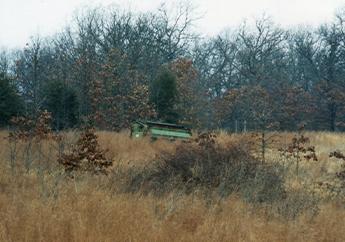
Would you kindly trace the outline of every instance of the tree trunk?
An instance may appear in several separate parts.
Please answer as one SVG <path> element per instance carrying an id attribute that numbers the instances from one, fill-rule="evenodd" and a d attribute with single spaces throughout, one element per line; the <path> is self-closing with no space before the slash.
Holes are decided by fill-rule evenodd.
<path id="1" fill-rule="evenodd" d="M 335 131 L 336 126 L 336 122 L 337 108 L 336 104 L 333 101 L 329 106 L 329 110 L 330 114 L 329 119 L 330 117 L 329 121 L 330 129 L 332 132 Z"/>

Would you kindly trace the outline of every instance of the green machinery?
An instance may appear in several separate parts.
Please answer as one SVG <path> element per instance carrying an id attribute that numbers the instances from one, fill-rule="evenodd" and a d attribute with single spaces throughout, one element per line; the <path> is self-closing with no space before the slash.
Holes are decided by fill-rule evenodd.
<path id="1" fill-rule="evenodd" d="M 188 139 L 192 137 L 192 133 L 190 128 L 185 127 L 181 125 L 167 123 L 148 121 L 135 121 L 131 126 L 131 137 L 134 138 L 139 138 L 145 136 L 149 136 L 154 140 L 161 137 L 173 140 L 176 139 Z"/>

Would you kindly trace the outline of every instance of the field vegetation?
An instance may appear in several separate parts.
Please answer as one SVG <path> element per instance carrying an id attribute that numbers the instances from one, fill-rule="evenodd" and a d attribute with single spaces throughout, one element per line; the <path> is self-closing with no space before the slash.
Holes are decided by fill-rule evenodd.
<path id="1" fill-rule="evenodd" d="M 96 133 L 100 148 L 107 150 L 106 159 L 112 161 L 112 166 L 106 168 L 107 174 L 100 174 L 80 169 L 72 172 L 65 169 L 64 165 L 58 162 L 59 152 L 66 153 L 73 150 L 81 133 L 71 131 L 62 133 L 59 140 L 51 138 L 9 141 L 7 131 L 1 131 L 0 136 L 0 160 L 1 164 L 0 187 L 0 240 L 5 241 L 340 241 L 344 240 L 345 213 L 342 181 L 337 175 L 342 169 L 343 160 L 328 155 L 335 150 L 345 150 L 342 142 L 344 135 L 339 133 L 313 132 L 304 134 L 315 148 L 318 161 L 301 158 L 297 175 L 294 160 L 286 158 L 279 153 L 279 147 L 287 147 L 295 133 L 279 133 L 274 144 L 267 148 L 266 163 L 261 165 L 260 152 L 256 153 L 257 140 L 252 134 L 227 134 L 221 131 L 216 135 L 200 135 L 197 141 L 190 143 L 172 142 L 161 140 L 152 143 L 149 139 L 134 140 L 129 138 L 129 132 L 118 133 L 101 131 Z M 212 167 L 206 163 L 212 161 Z M 212 153 L 209 160 L 207 153 Z"/>
<path id="2" fill-rule="evenodd" d="M 345 147 L 344 143 L 345 113 L 345 8 L 338 9 L 333 19 L 314 27 L 283 28 L 266 15 L 243 23 L 213 36 L 205 36 L 202 30 L 195 29 L 199 16 L 192 4 L 187 1 L 165 1 L 158 9 L 142 13 L 119 7 L 84 8 L 77 11 L 72 21 L 52 36 L 34 36 L 22 48 L 0 51 L 0 241 L 345 241 Z M 186 142 L 129 138 L 129 130 L 137 120 L 178 124 L 194 131 L 194 138 Z"/>

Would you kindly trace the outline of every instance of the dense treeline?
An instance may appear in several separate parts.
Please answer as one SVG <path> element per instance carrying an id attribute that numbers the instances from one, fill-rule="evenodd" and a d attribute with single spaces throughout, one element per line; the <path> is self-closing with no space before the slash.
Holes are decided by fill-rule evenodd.
<path id="1" fill-rule="evenodd" d="M 308 129 L 319 130 L 342 130 L 345 119 L 345 11 L 339 11 L 332 22 L 323 24 L 317 28 L 300 28 L 296 30 L 282 29 L 265 16 L 261 18 L 210 38 L 204 37 L 193 29 L 194 20 L 192 8 L 185 4 L 169 10 L 163 6 L 154 12 L 141 14 L 115 9 L 88 9 L 77 15 L 72 24 L 50 38 L 33 37 L 23 49 L 0 53 L 0 125 L 7 125 L 11 116 L 24 115 L 34 117 L 44 109 L 52 112 L 55 129 L 78 127 L 86 120 L 91 120 L 98 128 L 116 130 L 126 128 L 134 119 L 153 119 L 190 124 L 195 128 L 214 128 L 258 130 L 278 129 L 283 130 L 294 130 L 303 122 Z"/>

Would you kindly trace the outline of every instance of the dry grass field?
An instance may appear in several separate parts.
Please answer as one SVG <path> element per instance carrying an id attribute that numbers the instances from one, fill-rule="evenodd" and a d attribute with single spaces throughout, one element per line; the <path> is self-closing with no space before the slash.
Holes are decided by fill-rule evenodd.
<path id="1" fill-rule="evenodd" d="M 159 196 L 119 192 L 111 171 L 108 176 L 81 174 L 73 178 L 65 177 L 63 168 L 56 162 L 57 148 L 53 141 L 46 142 L 40 146 L 33 145 L 29 150 L 25 143 L 17 143 L 15 151 L 4 138 L 8 135 L 4 130 L 0 135 L 0 241 L 7 241 L 345 241 L 345 204 L 342 194 L 342 187 L 334 175 L 341 169 L 342 161 L 328 157 L 331 151 L 337 150 L 345 151 L 345 134 L 321 133 L 307 133 L 311 144 L 316 147 L 318 161 L 302 161 L 299 176 L 294 175 L 294 164 L 289 164 L 282 160 L 276 148 L 290 141 L 293 133 L 280 133 L 277 142 L 267 149 L 267 162 L 282 162 L 287 170 L 285 184 L 287 191 L 299 191 L 317 203 L 302 211 L 294 218 L 284 216 L 284 211 L 276 212 L 276 205 L 248 203 L 236 194 L 221 199 L 211 193 L 207 198 L 197 192 L 187 195 L 177 192 Z M 126 169 L 148 166 L 160 152 L 173 152 L 177 144 L 161 140 L 152 143 L 148 140 L 131 140 L 126 133 L 97 132 L 102 148 L 108 149 L 107 157 L 114 162 L 112 169 Z M 239 135 L 229 135 L 222 133 L 217 137 L 220 143 L 243 138 Z M 76 133 L 66 133 L 66 150 L 77 140 Z M 292 203 L 284 209 L 291 209 Z M 34 149 L 43 151 L 38 154 Z"/>

